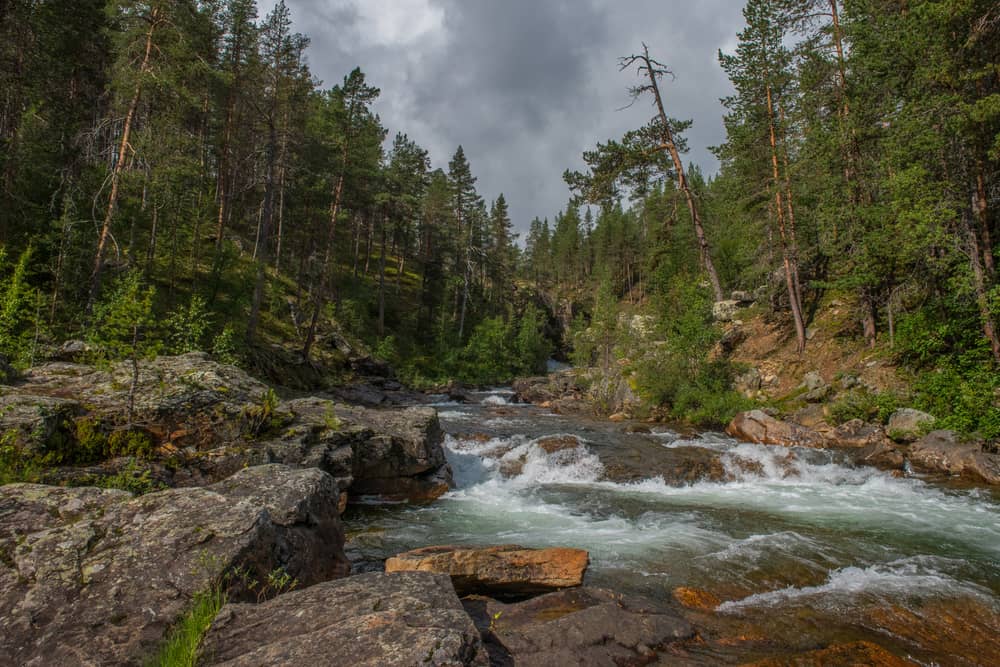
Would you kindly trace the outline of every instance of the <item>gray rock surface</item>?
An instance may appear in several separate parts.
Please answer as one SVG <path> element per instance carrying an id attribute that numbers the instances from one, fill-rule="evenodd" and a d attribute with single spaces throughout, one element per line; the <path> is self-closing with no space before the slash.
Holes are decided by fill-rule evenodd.
<path id="1" fill-rule="evenodd" d="M 78 401 L 64 398 L 45 396 L 35 396 L 18 389 L 0 386 L 0 436 L 4 437 L 7 445 L 14 445 L 22 449 L 26 454 L 37 455 L 55 454 L 63 450 L 74 437 L 73 419 L 84 412 Z"/>
<path id="2" fill-rule="evenodd" d="M 358 667 L 409 667 L 417 665 L 487 666 L 489 662 L 476 628 L 463 609 L 447 576 L 422 572 L 407 572 L 394 574 L 370 573 L 321 584 L 280 596 L 263 604 L 228 604 L 217 616 L 202 646 L 202 663 L 206 665 L 246 666 L 275 665 L 347 665 Z"/>
<path id="3" fill-rule="evenodd" d="M 464 605 L 486 638 L 493 665 L 516 665 L 520 667 L 552 667 L 558 665 L 602 666 L 613 665 L 638 665 L 654 663 L 668 644 L 694 636 L 693 627 L 675 612 L 651 601 L 602 589 L 584 587 L 547 594 L 521 603 L 506 604 L 487 598 L 467 598 Z"/>
<path id="4" fill-rule="evenodd" d="M 893 412 L 888 421 L 887 432 L 895 439 L 906 441 L 912 441 L 917 439 L 935 422 L 935 417 L 922 411 L 909 408 L 902 408 Z"/>
<path id="5" fill-rule="evenodd" d="M 343 553 L 343 530 L 337 510 L 338 490 L 333 478 L 317 469 L 297 470 L 278 465 L 247 469 L 218 485 L 196 489 L 176 489 L 134 498 L 125 492 L 17 484 L 0 487 L 0 665 L 138 665 L 157 648 L 169 626 L 187 610 L 193 596 L 238 567 L 245 575 L 228 580 L 233 595 L 254 598 L 262 591 L 250 581 L 266 582 L 267 575 L 280 567 L 303 586 L 346 574 L 350 567 Z"/>
<path id="6" fill-rule="evenodd" d="M 977 441 L 965 441 L 955 432 L 943 430 L 931 432 L 911 445 L 907 456 L 911 463 L 923 470 L 964 476 L 979 481 L 984 481 L 989 484 L 1000 485 L 1000 455 L 983 451 L 982 443 Z"/>

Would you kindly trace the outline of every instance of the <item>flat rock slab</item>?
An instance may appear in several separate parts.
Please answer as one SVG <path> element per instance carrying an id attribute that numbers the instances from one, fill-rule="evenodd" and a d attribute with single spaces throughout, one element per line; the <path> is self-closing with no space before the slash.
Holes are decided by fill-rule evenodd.
<path id="1" fill-rule="evenodd" d="M 350 567 L 343 553 L 343 530 L 337 510 L 339 491 L 332 477 L 318 469 L 300 470 L 274 465 L 247 469 L 218 484 L 203 488 L 170 490 L 135 498 L 126 492 L 20 484 L 0 486 L 0 665 L 139 665 L 155 651 L 170 625 L 188 610 L 193 596 L 238 568 L 246 575 L 229 581 L 234 596 L 256 597 L 260 585 L 251 589 L 249 581 L 267 582 L 267 575 L 280 567 L 303 586 L 346 574 Z"/>
<path id="2" fill-rule="evenodd" d="M 348 665 L 355 667 L 409 667 L 417 665 L 487 666 L 489 662 L 478 631 L 464 610 L 447 576 L 423 572 L 408 572 L 392 574 L 371 573 L 319 584 L 306 589 L 285 594 L 263 604 L 228 604 L 220 611 L 202 645 L 200 664 L 254 667 L 265 665 Z"/>
<path id="3" fill-rule="evenodd" d="M 386 572 L 419 571 L 448 574 L 460 596 L 475 593 L 508 596 L 528 596 L 581 585 L 589 562 L 588 551 L 570 548 L 527 549 L 516 544 L 484 547 L 448 546 L 431 546 L 403 553 L 386 560 Z"/>
<path id="4" fill-rule="evenodd" d="M 651 601 L 602 589 L 583 587 L 552 593 L 514 604 L 506 604 L 487 598 L 475 597 L 464 600 L 465 607 L 487 639 L 493 665 L 516 665 L 520 667 L 550 667 L 566 665 L 594 667 L 612 665 L 639 665 L 653 663 L 669 644 L 692 637 L 695 629 L 674 611 Z"/>

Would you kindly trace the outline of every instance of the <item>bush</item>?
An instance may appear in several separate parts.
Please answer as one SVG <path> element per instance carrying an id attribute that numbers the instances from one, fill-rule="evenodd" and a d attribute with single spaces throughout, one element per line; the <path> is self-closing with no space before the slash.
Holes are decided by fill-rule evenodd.
<path id="1" fill-rule="evenodd" d="M 966 434 L 978 434 L 987 439 L 1000 438 L 1000 407 L 998 397 L 1000 390 L 1000 372 L 985 362 L 979 368 L 965 369 L 947 366 L 935 371 L 926 372 L 918 377 L 914 387 L 914 403 L 916 407 L 938 417 L 935 427 L 950 429 Z"/>
<path id="2" fill-rule="evenodd" d="M 835 426 L 854 419 L 860 419 L 867 422 L 886 424 L 893 412 L 903 406 L 904 402 L 897 394 L 891 392 L 875 393 L 864 390 L 857 390 L 845 394 L 834 403 L 830 405 L 830 417 Z"/>
<path id="3" fill-rule="evenodd" d="M 205 336 L 211 325 L 211 317 L 204 300 L 200 295 L 193 293 L 187 306 L 179 307 L 168 315 L 166 321 L 169 345 L 172 352 L 177 353 L 183 353 L 201 350 Z"/>
<path id="4" fill-rule="evenodd" d="M 37 315 L 40 295 L 27 284 L 27 271 L 33 249 L 29 246 L 21 254 L 9 275 L 3 278 L 4 285 L 0 294 L 0 356 L 16 367 L 24 367 L 29 365 L 33 356 L 34 341 L 40 324 Z M 0 247 L 0 270 L 2 270 L 6 254 L 4 248 Z"/>

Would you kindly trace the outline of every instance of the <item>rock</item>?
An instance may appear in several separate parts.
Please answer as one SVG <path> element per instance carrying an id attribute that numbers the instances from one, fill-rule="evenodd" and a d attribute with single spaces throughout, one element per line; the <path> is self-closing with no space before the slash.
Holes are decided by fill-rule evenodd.
<path id="1" fill-rule="evenodd" d="M 74 362 L 77 363 L 85 361 L 88 355 L 93 352 L 93 348 L 87 343 L 81 340 L 68 340 L 53 351 L 51 358 L 56 361 Z"/>
<path id="2" fill-rule="evenodd" d="M 671 592 L 675 600 L 685 607 L 700 611 L 714 612 L 715 610 L 722 602 L 717 596 L 705 590 L 685 587 L 678 587 Z"/>
<path id="3" fill-rule="evenodd" d="M 536 445 L 548 454 L 552 454 L 559 451 L 580 448 L 581 442 L 577 437 L 572 435 L 558 435 L 556 436 L 548 436 L 540 438 L 535 441 Z"/>
<path id="4" fill-rule="evenodd" d="M 608 416 L 608 420 L 612 422 L 617 423 L 623 422 L 629 419 L 629 415 L 623 412 L 617 412 Z"/>
<path id="5" fill-rule="evenodd" d="M 25 456 L 49 456 L 59 462 L 64 454 L 72 450 L 75 439 L 74 419 L 84 412 L 78 401 L 64 398 L 33 395 L 12 387 L 0 387 L 0 435 L 9 440 L 7 444 L 16 446 Z"/>
<path id="6" fill-rule="evenodd" d="M 109 664 L 138 665 L 157 648 L 169 626 L 187 611 L 193 596 L 238 569 L 246 575 L 227 580 L 233 596 L 255 599 L 262 589 L 249 590 L 249 579 L 266 583 L 268 574 L 280 568 L 304 586 L 347 574 L 350 566 L 342 551 L 343 531 L 337 512 L 338 488 L 330 476 L 318 470 L 294 470 L 280 465 L 248 469 L 219 484 L 207 488 L 170 490 L 135 498 L 124 492 L 82 488 L 75 489 L 19 484 L 0 487 L 0 651 L 0 664 Z"/>
<path id="7" fill-rule="evenodd" d="M 810 404 L 797 411 L 789 417 L 791 421 L 804 427 L 812 429 L 818 429 L 827 430 L 829 426 L 826 421 L 826 410 L 823 406 L 816 404 Z"/>
<path id="8" fill-rule="evenodd" d="M 719 322 L 728 322 L 733 320 L 740 306 L 740 302 L 736 300 L 724 300 L 713 303 L 712 311 L 714 319 Z"/>
<path id="9" fill-rule="evenodd" d="M 824 446 L 825 440 L 820 434 L 796 424 L 780 421 L 759 410 L 754 410 L 737 414 L 727 428 L 726 433 L 737 439 L 754 443 L 787 446 L 797 446 L 819 448 Z"/>
<path id="10" fill-rule="evenodd" d="M 827 386 L 827 384 L 818 371 L 811 371 L 804 376 L 801 385 L 800 383 L 800 388 L 810 391 L 814 391 Z"/>
<path id="11" fill-rule="evenodd" d="M 832 392 L 832 387 L 826 385 L 806 392 L 802 397 L 807 403 L 819 403 L 824 401 L 829 397 Z"/>
<path id="12" fill-rule="evenodd" d="M 719 348 L 723 355 L 729 355 L 733 353 L 739 345 L 743 343 L 748 337 L 747 331 L 742 327 L 737 325 L 727 330 L 722 336 L 719 341 Z"/>
<path id="13" fill-rule="evenodd" d="M 492 662 L 496 665 L 515 664 L 519 667 L 550 667 L 558 665 L 638 665 L 652 663 L 671 643 L 692 637 L 695 631 L 690 624 L 674 612 L 652 601 L 603 589 L 584 587 L 552 593 L 514 604 L 505 604 L 486 598 L 469 598 L 464 601 L 466 609 L 488 641 Z"/>
<path id="14" fill-rule="evenodd" d="M 980 442 L 972 441 L 962 441 L 956 432 L 940 430 L 931 432 L 910 446 L 908 454 L 909 461 L 915 466 L 926 471 L 960 475 L 995 485 L 1000 485 L 1000 455 L 984 452 Z"/>
<path id="15" fill-rule="evenodd" d="M 861 386 L 861 381 L 855 374 L 845 374 L 840 378 L 839 382 L 841 389 L 848 390 Z"/>
<path id="16" fill-rule="evenodd" d="M 830 446 L 854 449 L 870 447 L 884 443 L 888 440 L 885 430 L 880 426 L 867 423 L 859 419 L 853 419 L 840 425 L 827 435 Z"/>
<path id="17" fill-rule="evenodd" d="M 745 394 L 749 394 L 760 390 L 762 386 L 762 379 L 760 371 L 756 367 L 752 367 L 734 379 L 734 389 L 739 392 Z"/>
<path id="18" fill-rule="evenodd" d="M 527 596 L 581 585 L 589 562 L 588 553 L 583 550 L 566 548 L 529 549 L 516 545 L 485 547 L 433 546 L 402 553 L 386 561 L 386 572 L 421 571 L 449 574 L 459 595 L 475 593 L 510 596 Z"/>
<path id="19" fill-rule="evenodd" d="M 303 590 L 293 591 L 261 604 L 228 604 L 218 614 L 203 642 L 199 664 L 255 667 L 259 665 L 349 665 L 361 667 L 409 667 L 416 664 L 487 667 L 490 663 L 475 626 L 464 610 L 447 576 L 421 572 L 407 572 L 394 574 L 370 573 L 319 584 Z"/>
<path id="20" fill-rule="evenodd" d="M 754 296 L 751 292 L 738 290 L 734 290 L 731 294 L 731 300 L 735 301 L 742 305 L 750 304 L 756 300 Z"/>
<path id="21" fill-rule="evenodd" d="M 878 645 L 867 641 L 859 641 L 846 644 L 837 644 L 821 649 L 797 655 L 769 658 L 750 663 L 746 663 L 744 667 L 809 667 L 821 665 L 825 667 L 853 667 L 861 665 L 872 667 L 914 667 L 918 664 L 900 658 Z"/>
<path id="22" fill-rule="evenodd" d="M 894 439 L 902 441 L 913 441 L 919 438 L 935 421 L 935 417 L 919 410 L 903 408 L 893 412 L 888 421 L 887 429 L 890 436 Z"/>

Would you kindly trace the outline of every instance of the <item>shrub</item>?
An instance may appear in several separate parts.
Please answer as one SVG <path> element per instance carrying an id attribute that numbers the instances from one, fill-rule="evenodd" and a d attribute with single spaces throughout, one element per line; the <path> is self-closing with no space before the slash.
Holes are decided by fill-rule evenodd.
<path id="1" fill-rule="evenodd" d="M 231 324 L 227 324 L 224 328 L 213 340 L 211 353 L 219 362 L 234 365 L 238 364 L 241 358 L 239 343 L 240 339 Z"/>
<path id="2" fill-rule="evenodd" d="M 202 345 L 206 334 L 211 327 L 211 317 L 204 300 L 200 295 L 193 293 L 187 306 L 179 307 L 167 315 L 166 322 L 170 349 L 175 353 L 185 353 L 203 349 Z"/>

